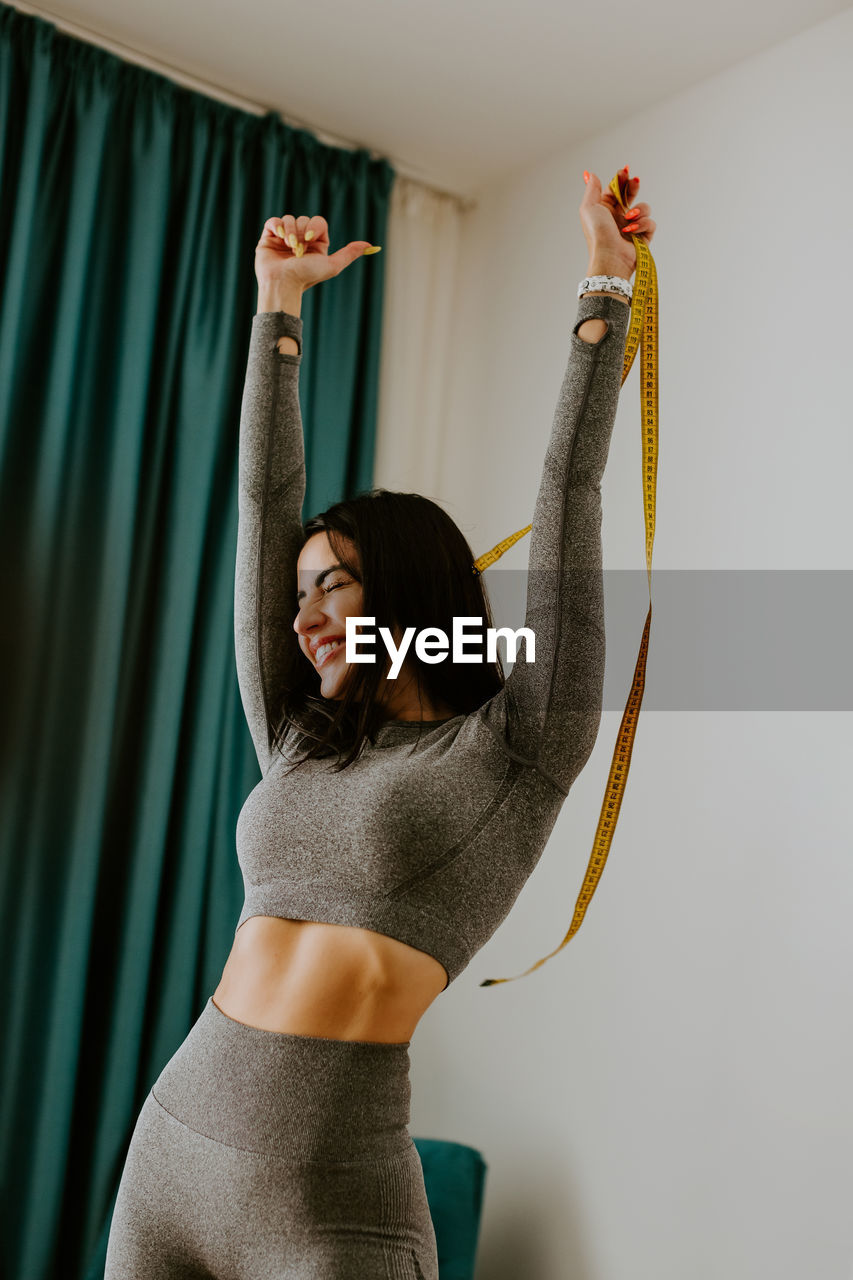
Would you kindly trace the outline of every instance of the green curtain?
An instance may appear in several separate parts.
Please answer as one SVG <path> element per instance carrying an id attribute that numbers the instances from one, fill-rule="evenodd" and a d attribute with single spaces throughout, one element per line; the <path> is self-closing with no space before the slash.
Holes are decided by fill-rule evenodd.
<path id="1" fill-rule="evenodd" d="M 53 25 L 0 4 L 0 554 L 2 609 L 0 668 L 0 929 L 3 1022 L 0 1091 L 4 1274 L 17 1280 L 102 1276 L 107 1229 L 130 1135 L 146 1093 L 219 982 L 243 900 L 234 836 L 239 809 L 260 775 L 240 703 L 233 648 L 233 580 L 236 543 L 238 426 L 251 323 L 258 301 L 252 254 L 266 217 L 287 212 L 326 216 L 333 248 L 362 237 L 384 246 L 394 170 L 387 161 L 325 145 L 271 113 L 261 118 L 231 108 L 58 31 Z M 372 483 L 385 254 L 358 261 L 303 299 L 304 355 L 300 376 L 309 484 L 303 517 Z"/>

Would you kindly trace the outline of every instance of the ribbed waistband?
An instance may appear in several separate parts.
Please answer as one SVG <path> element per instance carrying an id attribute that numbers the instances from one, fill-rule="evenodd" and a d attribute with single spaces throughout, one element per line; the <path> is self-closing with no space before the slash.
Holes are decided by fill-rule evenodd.
<path id="1" fill-rule="evenodd" d="M 294 1159 L 357 1160 L 396 1155 L 410 1149 L 410 1043 L 387 1043 L 317 1037 L 271 1031 L 238 1022 L 222 1012 L 211 997 L 193 1027 L 151 1088 L 155 1099 L 177 1119 L 195 1131 L 230 1146 Z"/>

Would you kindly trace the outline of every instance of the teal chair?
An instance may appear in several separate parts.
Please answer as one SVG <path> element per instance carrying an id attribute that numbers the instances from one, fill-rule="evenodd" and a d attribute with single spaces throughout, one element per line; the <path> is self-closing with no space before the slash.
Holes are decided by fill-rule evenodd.
<path id="1" fill-rule="evenodd" d="M 436 1237 L 440 1280 L 473 1280 L 487 1165 L 482 1155 L 475 1148 L 456 1142 L 415 1137 L 413 1141 L 421 1158 L 426 1192 Z"/>

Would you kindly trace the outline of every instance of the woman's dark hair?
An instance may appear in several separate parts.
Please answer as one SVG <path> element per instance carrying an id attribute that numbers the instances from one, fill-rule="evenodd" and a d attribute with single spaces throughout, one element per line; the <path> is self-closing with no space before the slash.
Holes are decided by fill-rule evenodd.
<path id="1" fill-rule="evenodd" d="M 276 746 L 291 727 L 314 745 L 288 756 L 297 763 L 338 752 L 337 772 L 351 764 L 387 717 L 376 695 L 387 689 L 387 654 L 378 627 L 416 627 L 412 642 L 424 627 L 440 627 L 452 644 L 453 616 L 482 618 L 484 624 L 465 623 L 467 653 L 485 652 L 485 630 L 493 625 L 488 597 L 480 575 L 474 572 L 471 546 L 450 516 L 436 503 L 422 495 L 375 488 L 335 504 L 304 522 L 304 543 L 317 532 L 325 532 L 338 562 L 363 586 L 363 616 L 376 618 L 373 626 L 375 663 L 353 663 L 341 698 L 327 699 L 318 693 L 318 675 L 299 646 L 297 635 L 292 631 L 286 683 L 287 691 L 276 728 Z M 424 663 L 411 643 L 405 660 L 415 670 L 419 701 L 425 692 L 435 704 L 447 704 L 458 714 L 474 712 L 503 687 L 505 678 L 499 655 L 496 662 L 453 663 L 451 649 L 439 663 Z M 360 564 L 355 562 L 345 538 L 356 547 Z"/>

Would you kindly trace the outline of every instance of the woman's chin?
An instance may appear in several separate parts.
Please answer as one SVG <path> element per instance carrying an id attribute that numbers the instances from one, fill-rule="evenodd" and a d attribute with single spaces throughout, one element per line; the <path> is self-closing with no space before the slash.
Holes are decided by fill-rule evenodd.
<path id="1" fill-rule="evenodd" d="M 321 678 L 320 689 L 321 695 L 325 698 L 330 699 L 343 697 L 346 674 L 346 668 L 342 671 L 331 671 L 327 673 L 321 670 L 320 673 Z"/>

